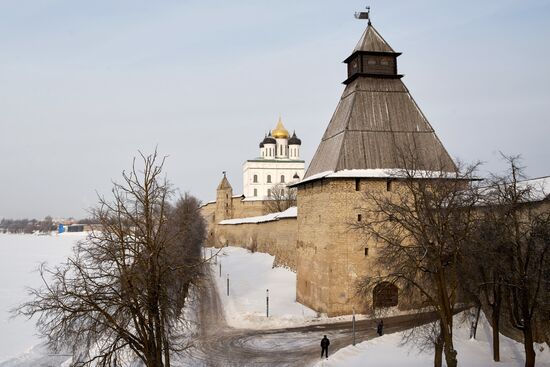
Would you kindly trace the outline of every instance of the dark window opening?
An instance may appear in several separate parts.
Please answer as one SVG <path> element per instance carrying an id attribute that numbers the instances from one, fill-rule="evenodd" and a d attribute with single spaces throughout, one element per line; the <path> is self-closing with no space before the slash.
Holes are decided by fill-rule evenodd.
<path id="1" fill-rule="evenodd" d="M 389 191 L 387 192 L 392 191 L 392 181 L 391 179 L 387 179 L 386 184 L 386 190 Z"/>
<path id="2" fill-rule="evenodd" d="M 363 215 L 359 214 L 357 216 L 357 220 L 359 223 L 362 219 L 362 216 Z"/>
<path id="3" fill-rule="evenodd" d="M 355 180 L 355 191 L 359 191 L 360 189 L 360 180 L 361 179 L 357 178 Z"/>
<path id="4" fill-rule="evenodd" d="M 395 285 L 388 282 L 381 282 L 374 287 L 373 292 L 373 308 L 394 307 L 398 305 L 398 289 Z"/>
<path id="5" fill-rule="evenodd" d="M 369 251 L 368 247 L 365 247 L 364 250 L 364 256 L 368 256 L 368 249 Z"/>

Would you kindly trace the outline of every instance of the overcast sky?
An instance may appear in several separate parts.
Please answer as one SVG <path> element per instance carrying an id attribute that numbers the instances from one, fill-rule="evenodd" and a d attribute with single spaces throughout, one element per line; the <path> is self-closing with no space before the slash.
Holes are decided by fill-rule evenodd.
<path id="1" fill-rule="evenodd" d="M 157 145 L 160 153 L 169 156 L 166 167 L 167 178 L 183 192 L 188 191 L 205 201 L 213 199 L 222 171 L 227 171 L 235 193 L 242 193 L 242 162 L 258 155 L 258 143 L 281 115 L 287 128 L 301 137 L 303 158 L 309 163 L 340 97 L 347 69 L 341 62 L 349 55 L 367 24 L 354 19 L 352 14 L 366 5 L 365 1 L 228 1 L 72 0 L 0 1 L 0 217 L 86 216 L 85 210 L 96 202 L 96 192 L 109 193 L 112 179 L 118 180 L 123 169 L 128 169 L 138 149 L 150 153 Z M 398 58 L 399 72 L 406 75 L 403 80 L 452 156 L 466 161 L 483 160 L 488 170 L 502 169 L 498 152 L 523 155 L 530 177 L 549 175 L 550 97 L 550 1 L 449 1 L 371 0 L 373 24 L 394 49 L 404 54 Z"/>

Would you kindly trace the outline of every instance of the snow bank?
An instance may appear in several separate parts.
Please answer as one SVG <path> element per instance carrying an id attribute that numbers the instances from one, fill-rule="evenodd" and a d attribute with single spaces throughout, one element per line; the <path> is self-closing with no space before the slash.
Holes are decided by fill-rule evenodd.
<path id="1" fill-rule="evenodd" d="M 366 367 L 370 366 L 383 367 L 397 366 L 418 367 L 433 366 L 433 351 L 428 351 L 420 354 L 413 345 L 401 345 L 403 333 L 395 333 L 386 335 L 359 344 L 355 346 L 349 346 L 338 351 L 327 360 L 318 362 L 314 367 Z M 458 361 L 460 366 L 481 367 L 497 366 L 501 367 L 524 366 L 524 356 L 523 345 L 511 339 L 501 335 L 500 341 L 501 345 L 501 362 L 493 362 L 492 357 L 492 333 L 491 328 L 485 317 L 481 316 L 476 339 L 469 339 L 470 332 L 468 324 L 460 324 L 461 315 L 455 316 L 454 338 L 455 348 L 458 352 Z M 536 366 L 550 366 L 550 351 L 547 345 L 538 345 L 536 349 L 537 357 Z"/>
<path id="2" fill-rule="evenodd" d="M 219 224 L 224 225 L 230 225 L 252 223 L 259 223 L 273 221 L 285 218 L 297 218 L 297 207 L 292 207 L 282 212 L 272 213 L 266 215 L 260 216 L 241 218 L 232 219 L 220 221 Z"/>
<path id="3" fill-rule="evenodd" d="M 317 313 L 295 301 L 296 279 L 296 274 L 286 269 L 280 268 L 273 268 L 274 257 L 263 253 L 252 253 L 244 249 L 236 247 L 226 247 L 221 250 L 217 264 L 212 264 L 217 286 L 224 309 L 227 322 L 230 326 L 238 328 L 251 328 L 256 329 L 292 326 L 309 319 L 317 318 Z M 269 288 L 269 319 L 266 315 L 266 292 Z M 227 296 L 227 276 L 229 276 L 230 284 L 229 296 Z M 219 276 L 219 263 L 222 267 L 222 277 Z"/>
<path id="4" fill-rule="evenodd" d="M 11 318 L 10 310 L 27 299 L 26 287 L 39 287 L 41 283 L 40 275 L 36 270 L 41 262 L 46 262 L 50 265 L 58 264 L 71 254 L 71 250 L 75 242 L 85 237 L 85 233 L 65 233 L 60 235 L 42 236 L 14 234 L 0 234 L 0 248 L 3 255 L 0 259 L 0 273 L 2 281 L 0 285 L 0 362 L 23 353 L 35 353 L 34 349 L 29 350 L 29 346 L 37 345 L 41 341 L 36 335 L 35 320 L 28 320 L 24 318 Z"/>

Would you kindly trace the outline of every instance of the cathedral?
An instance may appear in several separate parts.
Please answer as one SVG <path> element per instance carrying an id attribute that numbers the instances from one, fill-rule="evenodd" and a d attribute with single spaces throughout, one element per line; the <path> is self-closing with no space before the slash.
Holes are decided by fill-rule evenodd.
<path id="1" fill-rule="evenodd" d="M 300 152 L 301 140 L 297 137 L 295 133 L 291 136 L 283 124 L 280 117 L 274 130 L 270 131 L 259 144 L 260 151 L 259 157 L 247 160 L 243 166 L 243 195 L 248 199 L 264 200 L 271 197 L 273 185 L 286 185 L 290 183 L 296 182 L 303 178 L 305 170 L 305 161 L 300 159 Z"/>

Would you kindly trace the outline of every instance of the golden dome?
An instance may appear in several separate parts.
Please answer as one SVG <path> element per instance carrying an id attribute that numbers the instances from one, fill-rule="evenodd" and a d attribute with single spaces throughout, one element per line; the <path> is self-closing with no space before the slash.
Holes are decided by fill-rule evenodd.
<path id="1" fill-rule="evenodd" d="M 276 128 L 272 131 L 272 136 L 277 139 L 288 139 L 289 137 L 289 133 L 285 128 L 280 117 L 279 118 Z"/>

